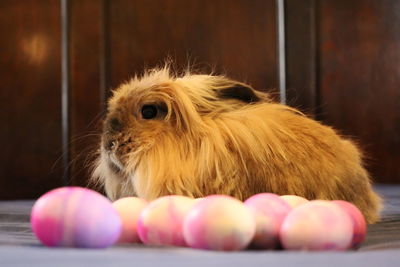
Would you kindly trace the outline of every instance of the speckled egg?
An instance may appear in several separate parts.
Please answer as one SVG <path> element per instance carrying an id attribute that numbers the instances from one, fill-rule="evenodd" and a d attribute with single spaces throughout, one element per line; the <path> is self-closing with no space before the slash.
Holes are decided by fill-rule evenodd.
<path id="1" fill-rule="evenodd" d="M 279 197 L 284 200 L 293 208 L 297 207 L 298 206 L 302 205 L 309 202 L 307 199 L 296 195 L 284 195 Z"/>
<path id="2" fill-rule="evenodd" d="M 287 214 L 293 209 L 282 199 L 278 195 L 270 193 L 262 193 L 253 196 L 248 199 L 244 202 L 247 207 L 253 212 L 256 220 L 256 230 L 255 235 L 251 243 L 252 247 L 262 249 L 272 249 L 278 247 L 279 243 L 279 230 L 282 223 Z"/>
<path id="3" fill-rule="evenodd" d="M 59 246 L 64 247 L 103 248 L 110 246 L 116 242 L 120 235 L 121 231 L 121 219 L 109 200 L 100 194 L 92 190 L 79 187 L 64 187 L 50 191 L 39 198 L 35 203 L 31 212 L 31 226 L 33 231 L 39 240 L 46 246 L 55 247 Z"/>
<path id="4" fill-rule="evenodd" d="M 215 250 L 223 250 L 227 251 L 244 249 L 248 246 L 254 235 L 256 226 L 254 217 L 251 211 L 240 201 L 231 197 L 222 195 L 209 196 L 198 202 L 195 205 L 185 218 L 183 228 L 184 237 L 188 245 L 193 248 Z"/>
<path id="5" fill-rule="evenodd" d="M 145 207 L 140 216 L 138 222 L 138 233 L 141 240 L 144 244 L 150 245 L 173 246 L 186 246 L 182 231 L 182 226 L 184 218 L 195 202 L 195 200 L 191 198 L 183 196 L 171 195 L 173 196 L 165 196 L 157 199 L 151 202 Z"/>
<path id="6" fill-rule="evenodd" d="M 140 241 L 137 231 L 137 225 L 139 217 L 142 211 L 148 203 L 146 200 L 135 197 L 127 197 L 119 199 L 112 204 L 120 216 L 122 223 L 122 231 L 120 236 L 117 243 L 135 243 Z"/>
<path id="7" fill-rule="evenodd" d="M 280 237 L 283 248 L 291 250 L 344 250 L 348 248 L 351 243 L 353 232 L 353 224 L 350 216 L 337 205 L 328 201 L 319 200 L 315 200 L 300 206 L 292 210 L 286 217 L 280 229 Z"/>
<path id="8" fill-rule="evenodd" d="M 354 205 L 351 203 L 341 200 L 336 200 L 332 202 L 338 205 L 351 217 L 353 224 L 353 235 L 351 247 L 359 247 L 361 243 L 365 240 L 367 227 L 365 219 L 363 215 L 359 209 Z"/>

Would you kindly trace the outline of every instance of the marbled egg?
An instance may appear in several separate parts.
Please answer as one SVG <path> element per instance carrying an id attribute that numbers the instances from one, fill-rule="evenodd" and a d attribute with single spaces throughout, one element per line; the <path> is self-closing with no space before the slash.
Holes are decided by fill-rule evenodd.
<path id="1" fill-rule="evenodd" d="M 279 243 L 279 230 L 282 223 L 287 214 L 293 209 L 287 204 L 285 200 L 281 199 L 278 195 L 270 193 L 262 193 L 253 196 L 246 200 L 244 203 L 254 214 L 256 221 L 256 230 L 255 235 L 251 243 L 252 247 L 262 249 L 272 249 L 278 247 Z"/>
<path id="2" fill-rule="evenodd" d="M 357 247 L 365 240 L 367 227 L 365 219 L 363 215 L 359 209 L 354 205 L 353 204 L 346 201 L 340 200 L 331 201 L 338 205 L 351 217 L 353 224 L 353 235 L 351 247 Z"/>
<path id="3" fill-rule="evenodd" d="M 344 250 L 350 247 L 353 234 L 353 224 L 350 216 L 337 205 L 328 201 L 319 200 L 315 200 L 300 206 L 292 210 L 286 217 L 280 229 L 280 237 L 283 248 L 291 250 Z"/>
<path id="4" fill-rule="evenodd" d="M 284 200 L 293 208 L 297 207 L 298 206 L 302 205 L 309 202 L 307 199 L 296 195 L 284 195 L 279 197 Z"/>
<path id="5" fill-rule="evenodd" d="M 138 233 L 141 240 L 144 244 L 151 245 L 174 246 L 186 246 L 182 231 L 182 225 L 184 218 L 190 209 L 195 204 L 195 199 L 183 196 L 174 195 L 170 196 L 161 197 L 149 203 L 144 209 L 139 217 L 138 226 Z"/>
<path id="6" fill-rule="evenodd" d="M 137 225 L 139 217 L 142 211 L 148 203 L 147 201 L 136 197 L 127 197 L 119 199 L 112 204 L 120 216 L 122 223 L 122 231 L 120 236 L 117 243 L 135 243 L 140 241 L 137 231 Z"/>
<path id="7" fill-rule="evenodd" d="M 60 246 L 65 247 L 102 248 L 110 246 L 116 242 L 120 235 L 121 231 L 121 221 L 118 214 L 108 199 L 95 191 L 89 189 L 78 187 L 64 187 L 50 191 L 39 198 L 35 203 L 31 212 L 31 226 L 33 231 L 37 237 L 44 245 L 52 247 Z"/>
<path id="8" fill-rule="evenodd" d="M 215 250 L 240 250 L 246 248 L 249 244 L 253 237 L 255 232 L 255 220 L 253 215 L 249 209 L 240 201 L 231 197 L 223 195 L 213 195 L 205 198 L 201 201 L 197 202 L 185 218 L 183 226 L 184 237 L 188 245 L 193 248 Z"/>

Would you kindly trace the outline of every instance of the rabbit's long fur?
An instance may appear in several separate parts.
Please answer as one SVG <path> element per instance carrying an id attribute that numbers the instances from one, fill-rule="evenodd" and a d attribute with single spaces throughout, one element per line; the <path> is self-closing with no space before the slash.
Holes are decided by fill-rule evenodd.
<path id="1" fill-rule="evenodd" d="M 254 194 L 262 192 L 272 192 L 280 195 L 291 194 L 302 196 L 308 199 L 342 199 L 352 202 L 361 209 L 369 224 L 379 219 L 380 199 L 372 190 L 368 174 L 364 168 L 360 152 L 352 142 L 341 137 L 331 128 L 305 116 L 295 109 L 273 102 L 267 94 L 253 90 L 250 86 L 221 76 L 185 74 L 179 77 L 172 75 L 168 67 L 148 71 L 140 78 L 136 77 L 115 90 L 109 104 L 100 149 L 100 154 L 92 177 L 102 183 L 108 196 L 113 199 L 134 195 L 150 200 L 166 194 L 176 194 L 198 197 L 214 194 L 228 194 L 243 200 Z M 144 106 L 157 113 L 154 118 L 143 118 Z"/>

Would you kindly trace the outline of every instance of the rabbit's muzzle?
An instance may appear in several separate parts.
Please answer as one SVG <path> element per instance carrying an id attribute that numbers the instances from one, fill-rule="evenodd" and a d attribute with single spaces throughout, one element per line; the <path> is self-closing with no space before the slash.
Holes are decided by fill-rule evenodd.
<path id="1" fill-rule="evenodd" d="M 124 167 L 123 161 L 123 157 L 126 152 L 124 147 L 129 143 L 130 139 L 123 141 L 123 133 L 122 135 L 123 126 L 120 120 L 114 117 L 110 117 L 105 120 L 103 127 L 102 145 L 103 149 L 103 153 L 107 156 L 108 162 L 112 170 L 122 170 Z"/>

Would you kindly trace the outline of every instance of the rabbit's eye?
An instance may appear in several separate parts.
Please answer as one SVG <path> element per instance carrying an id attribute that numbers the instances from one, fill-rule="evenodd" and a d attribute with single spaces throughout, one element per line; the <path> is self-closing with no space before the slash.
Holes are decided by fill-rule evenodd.
<path id="1" fill-rule="evenodd" d="M 156 106 L 154 105 L 144 105 L 142 108 L 141 112 L 143 119 L 152 119 L 156 117 L 158 112 L 158 110 Z"/>

